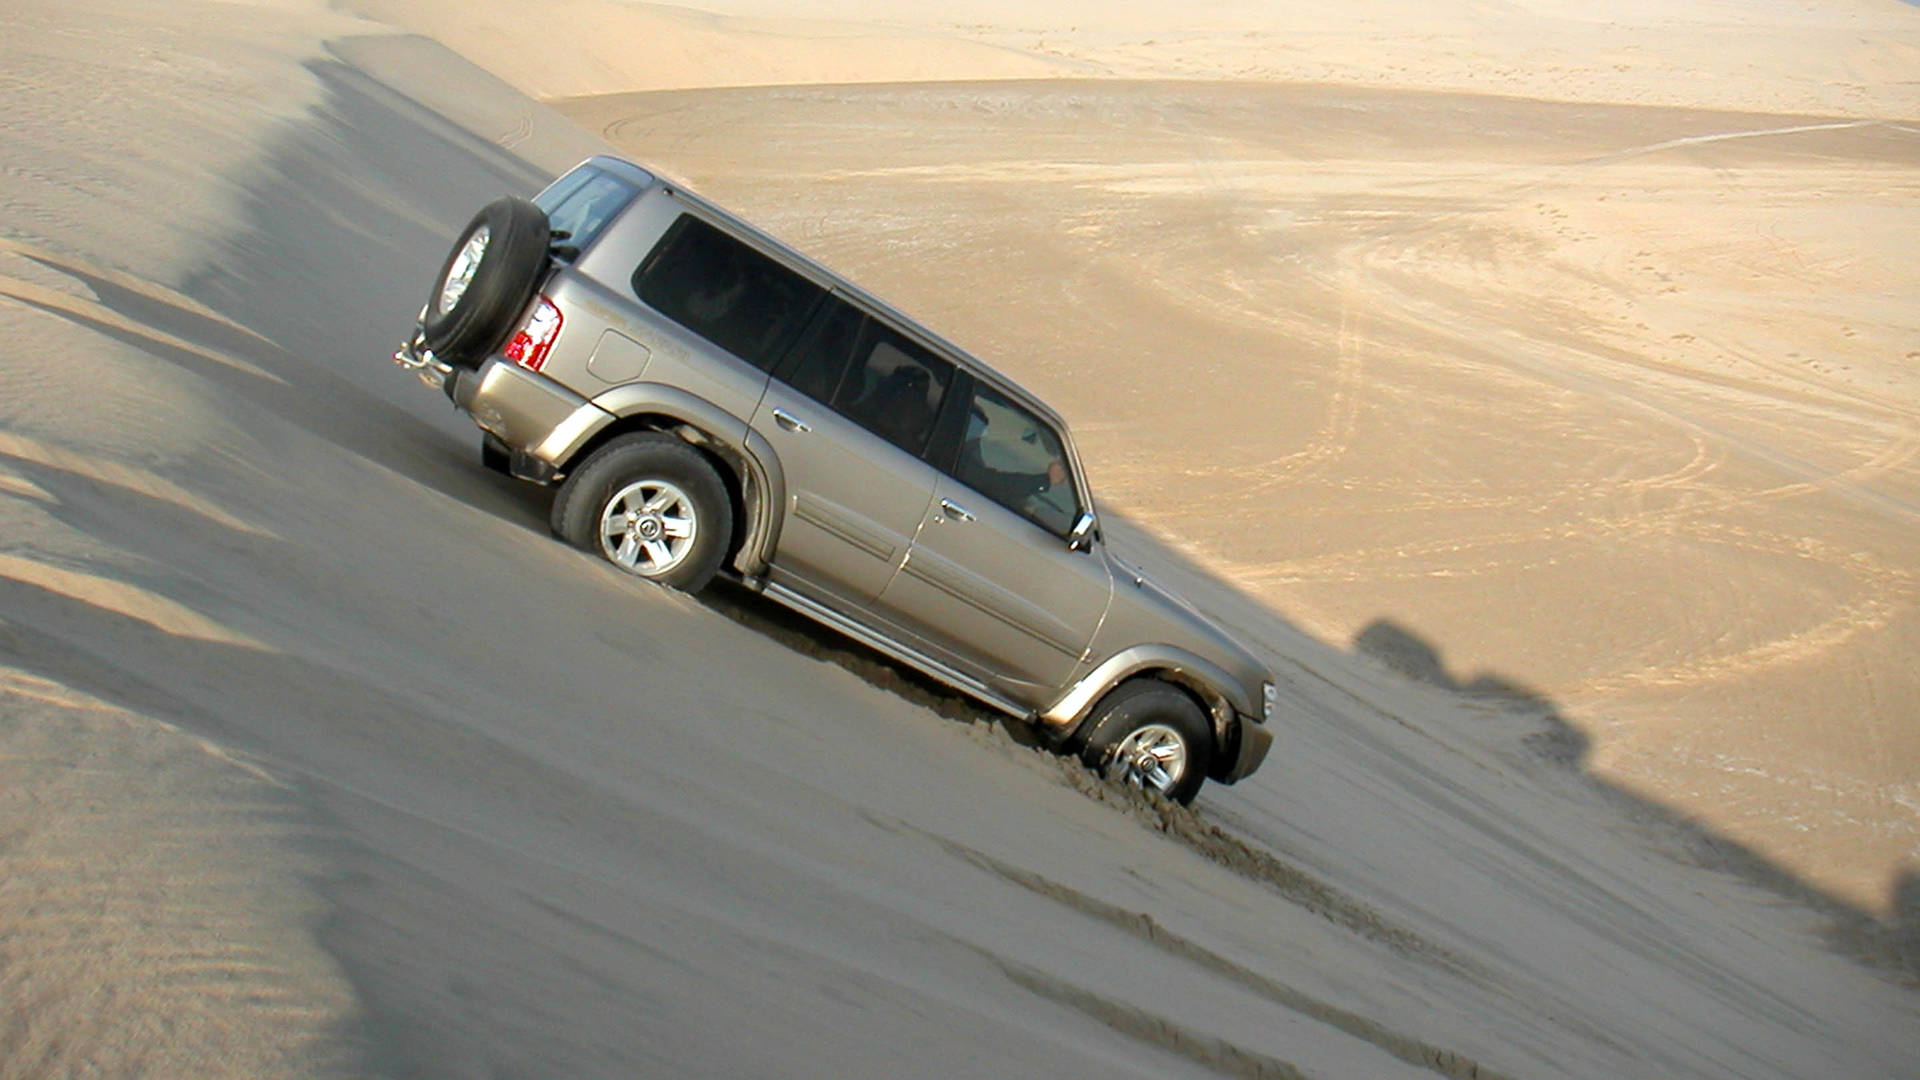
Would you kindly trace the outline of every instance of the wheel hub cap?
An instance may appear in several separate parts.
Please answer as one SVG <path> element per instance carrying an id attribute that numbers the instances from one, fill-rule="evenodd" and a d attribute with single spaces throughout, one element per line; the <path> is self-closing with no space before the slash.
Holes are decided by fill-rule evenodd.
<path id="1" fill-rule="evenodd" d="M 1167 793 L 1178 785 L 1187 768 L 1188 758 L 1186 743 L 1179 733 L 1164 724 L 1148 724 L 1131 733 L 1116 747 L 1106 772 L 1107 777 L 1130 785 Z"/>
<path id="2" fill-rule="evenodd" d="M 438 313 L 443 316 L 452 311 L 464 295 L 477 273 L 490 241 L 490 227 L 483 223 L 471 234 L 454 259 L 444 282 L 436 307 Z"/>
<path id="3" fill-rule="evenodd" d="M 654 577 L 673 569 L 687 558 L 699 533 L 695 507 L 686 492 L 670 482 L 659 480 L 639 480 L 620 489 L 606 502 L 601 518 L 600 541 L 603 555 L 622 568 L 642 576 Z"/>

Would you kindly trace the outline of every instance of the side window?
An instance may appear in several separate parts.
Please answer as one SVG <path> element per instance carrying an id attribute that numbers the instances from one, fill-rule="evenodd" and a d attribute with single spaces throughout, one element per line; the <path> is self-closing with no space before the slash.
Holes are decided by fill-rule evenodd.
<path id="1" fill-rule="evenodd" d="M 636 294 L 651 307 L 696 334 L 764 370 L 770 370 L 787 343 L 801 327 L 825 290 L 715 227 L 690 215 L 681 215 L 637 269 L 632 282 Z"/>
<path id="2" fill-rule="evenodd" d="M 861 311 L 836 298 L 830 297 L 814 332 L 797 347 L 781 369 L 781 378 L 798 390 L 823 403 L 832 402 L 844 374 L 866 317 Z"/>
<path id="3" fill-rule="evenodd" d="M 853 358 L 830 403 L 837 411 L 916 457 L 925 450 L 945 393 L 953 378 L 954 366 L 923 347 L 873 319 L 868 319 L 855 347 Z"/>
<path id="4" fill-rule="evenodd" d="M 1052 426 L 987 385 L 977 384 L 953 470 L 955 478 L 1053 534 L 1065 537 L 1081 510 L 1069 474 L 1062 438 Z"/>
<path id="5" fill-rule="evenodd" d="M 583 249 L 590 245 L 600 232 L 637 194 L 637 190 L 625 181 L 593 168 L 582 167 L 563 177 L 537 196 L 535 201 L 548 215 L 550 226 L 554 231 L 569 233 L 566 243 Z"/>

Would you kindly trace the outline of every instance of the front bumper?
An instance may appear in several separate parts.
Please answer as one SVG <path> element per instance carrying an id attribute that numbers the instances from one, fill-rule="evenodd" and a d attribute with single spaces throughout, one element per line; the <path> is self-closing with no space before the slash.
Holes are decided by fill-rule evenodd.
<path id="1" fill-rule="evenodd" d="M 1260 767 L 1270 751 L 1273 740 L 1272 733 L 1262 724 L 1249 717 L 1241 716 L 1238 720 L 1238 732 L 1236 754 L 1230 766 L 1216 776 L 1219 781 L 1226 784 L 1232 784 L 1250 775 Z"/>

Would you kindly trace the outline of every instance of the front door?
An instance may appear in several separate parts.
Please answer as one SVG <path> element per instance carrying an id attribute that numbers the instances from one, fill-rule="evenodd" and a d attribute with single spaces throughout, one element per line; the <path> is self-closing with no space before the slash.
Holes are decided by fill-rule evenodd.
<path id="1" fill-rule="evenodd" d="M 949 653 L 949 658 L 1019 699 L 1039 700 L 1073 675 L 1111 601 L 1112 575 L 1099 549 L 1072 550 L 1066 536 L 1082 510 L 1061 438 L 1051 425 L 989 386 L 976 383 L 967 426 L 951 475 L 942 475 L 906 562 L 875 605 L 881 614 Z"/>

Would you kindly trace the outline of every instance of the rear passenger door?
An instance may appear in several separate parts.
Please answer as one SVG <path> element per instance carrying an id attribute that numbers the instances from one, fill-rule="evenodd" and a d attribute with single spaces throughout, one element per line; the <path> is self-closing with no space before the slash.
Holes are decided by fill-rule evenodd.
<path id="1" fill-rule="evenodd" d="M 951 363 L 837 296 L 829 296 L 808 332 L 779 366 L 750 425 L 775 448 L 785 477 L 787 497 L 780 536 L 771 561 L 774 580 L 828 600 L 851 614 L 875 598 L 902 562 L 932 498 L 937 474 L 922 458 L 955 370 Z"/>

